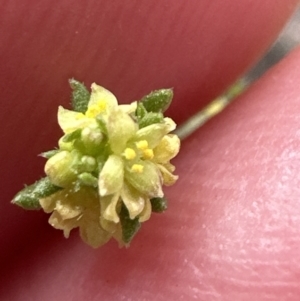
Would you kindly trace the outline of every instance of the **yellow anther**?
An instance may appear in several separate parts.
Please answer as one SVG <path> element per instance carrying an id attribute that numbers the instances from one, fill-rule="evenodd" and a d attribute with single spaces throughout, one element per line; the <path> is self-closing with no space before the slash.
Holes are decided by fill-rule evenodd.
<path id="1" fill-rule="evenodd" d="M 131 148 L 126 148 L 124 152 L 124 155 L 127 160 L 131 160 L 135 159 L 136 155 L 136 152 Z"/>
<path id="2" fill-rule="evenodd" d="M 107 104 L 105 100 L 99 100 L 97 103 L 89 107 L 85 115 L 90 118 L 95 118 L 99 113 L 103 112 L 106 108 Z"/>
<path id="3" fill-rule="evenodd" d="M 144 166 L 139 164 L 133 164 L 131 168 L 131 171 L 137 173 L 142 173 L 144 168 Z"/>
<path id="4" fill-rule="evenodd" d="M 143 158 L 146 159 L 151 160 L 154 156 L 153 150 L 148 148 L 147 150 L 146 148 L 143 152 Z"/>
<path id="5" fill-rule="evenodd" d="M 137 148 L 141 150 L 145 150 L 148 149 L 148 142 L 146 140 L 142 140 L 137 142 L 136 143 Z"/>

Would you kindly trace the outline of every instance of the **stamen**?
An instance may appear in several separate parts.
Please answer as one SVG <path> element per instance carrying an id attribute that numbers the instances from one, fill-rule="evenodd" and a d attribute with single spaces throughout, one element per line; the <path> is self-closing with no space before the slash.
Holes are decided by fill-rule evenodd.
<path id="1" fill-rule="evenodd" d="M 98 100 L 97 103 L 89 107 L 86 113 L 85 112 L 86 117 L 93 118 L 95 118 L 97 115 L 105 110 L 106 110 L 107 104 L 105 100 Z"/>
<path id="2" fill-rule="evenodd" d="M 142 150 L 146 150 L 148 147 L 148 142 L 146 140 L 142 140 L 137 142 L 136 141 L 136 145 L 138 149 Z"/>
<path id="3" fill-rule="evenodd" d="M 142 173 L 144 168 L 144 166 L 139 164 L 133 164 L 132 168 L 131 166 L 131 171 L 137 173 Z"/>
<path id="4" fill-rule="evenodd" d="M 144 159 L 148 159 L 149 160 L 153 159 L 154 155 L 153 150 L 148 148 L 149 149 L 147 149 L 143 151 L 143 155 Z"/>
<path id="5" fill-rule="evenodd" d="M 127 160 L 131 160 L 135 159 L 136 155 L 136 152 L 131 148 L 126 148 L 124 152 L 124 155 Z"/>

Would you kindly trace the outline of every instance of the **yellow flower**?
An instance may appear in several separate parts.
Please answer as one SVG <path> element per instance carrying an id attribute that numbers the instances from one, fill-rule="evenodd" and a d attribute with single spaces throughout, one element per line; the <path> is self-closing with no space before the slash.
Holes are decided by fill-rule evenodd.
<path id="1" fill-rule="evenodd" d="M 91 87 L 92 92 L 88 106 L 88 110 L 84 113 L 86 114 L 65 109 L 61 106 L 59 107 L 58 114 L 58 122 L 62 130 L 66 134 L 70 133 L 78 129 L 82 129 L 86 127 L 97 128 L 97 122 L 95 118 L 99 115 L 103 117 L 107 118 L 108 113 L 113 109 L 117 107 L 121 108 L 124 112 L 130 113 L 134 112 L 136 108 L 136 101 L 130 105 L 122 105 L 118 106 L 117 98 L 109 91 L 104 88 L 93 83 Z"/>
<path id="2" fill-rule="evenodd" d="M 99 246 L 112 237 L 116 238 L 122 245 L 122 227 L 120 219 L 121 206 L 126 206 L 130 220 L 146 221 L 151 216 L 151 199 L 163 197 L 162 184 L 171 185 L 175 183 L 178 177 L 173 174 L 175 168 L 169 161 L 178 154 L 180 142 L 177 136 L 169 133 L 177 127 L 171 118 L 164 118 L 160 122 L 139 128 L 138 118 L 135 114 L 137 107 L 136 101 L 129 105 L 119 105 L 114 95 L 102 87 L 92 83 L 92 91 L 86 113 L 80 113 L 59 107 L 58 114 L 58 122 L 65 135 L 59 141 L 59 152 L 49 159 L 45 166 L 45 171 L 52 183 L 65 189 L 39 201 L 45 212 L 53 212 L 49 221 L 53 227 L 64 230 L 66 238 L 72 228 L 79 227 L 81 236 L 84 241 L 93 246 Z"/>

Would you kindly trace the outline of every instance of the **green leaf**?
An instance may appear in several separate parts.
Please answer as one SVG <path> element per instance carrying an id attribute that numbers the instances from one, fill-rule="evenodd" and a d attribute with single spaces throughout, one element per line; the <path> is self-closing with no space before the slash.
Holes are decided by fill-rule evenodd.
<path id="1" fill-rule="evenodd" d="M 173 96 L 173 90 L 171 89 L 159 89 L 161 90 L 156 90 L 145 96 L 141 99 L 141 102 L 146 110 L 149 112 L 163 112 L 168 108 L 171 103 Z"/>
<path id="2" fill-rule="evenodd" d="M 41 207 L 39 201 L 39 199 L 44 198 L 53 194 L 61 189 L 60 187 L 53 185 L 50 181 L 48 177 L 44 177 L 30 186 L 27 186 L 22 190 L 13 198 L 12 203 L 17 205 L 25 209 L 31 210 L 40 209 Z"/>
<path id="3" fill-rule="evenodd" d="M 149 125 L 157 123 L 162 123 L 164 117 L 162 113 L 148 112 L 139 122 L 139 129 L 140 129 Z"/>
<path id="4" fill-rule="evenodd" d="M 151 204 L 152 208 L 152 211 L 155 212 L 159 213 L 164 212 L 167 208 L 168 203 L 166 198 L 164 197 L 160 198 L 154 198 L 150 199 Z"/>
<path id="5" fill-rule="evenodd" d="M 63 140 L 62 141 L 67 143 L 70 142 L 74 141 L 76 139 L 80 138 L 82 129 L 78 129 L 74 131 L 63 136 Z"/>
<path id="6" fill-rule="evenodd" d="M 129 213 L 125 205 L 122 202 L 122 205 L 121 210 L 119 215 L 122 228 L 122 239 L 124 242 L 126 244 L 131 243 L 130 242 L 138 231 L 140 229 L 141 225 L 138 219 L 138 218 L 133 219 L 133 220 L 129 218 Z"/>
<path id="7" fill-rule="evenodd" d="M 48 159 L 52 157 L 60 151 L 61 150 L 55 149 L 53 150 L 47 151 L 40 154 L 40 156 L 44 157 L 44 158 Z"/>
<path id="8" fill-rule="evenodd" d="M 74 79 L 69 79 L 69 83 L 73 91 L 72 92 L 72 99 L 71 97 L 72 103 L 73 110 L 78 112 L 85 113 L 87 110 L 90 97 L 90 94 L 84 84 Z"/>

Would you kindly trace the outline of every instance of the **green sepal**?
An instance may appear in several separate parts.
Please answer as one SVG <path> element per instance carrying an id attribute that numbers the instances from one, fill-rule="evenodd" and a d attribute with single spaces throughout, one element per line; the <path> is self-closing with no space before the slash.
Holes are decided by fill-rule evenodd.
<path id="1" fill-rule="evenodd" d="M 147 111 L 144 106 L 144 105 L 140 102 L 137 103 L 137 108 L 135 113 L 137 117 L 138 120 L 142 119 L 147 113 Z"/>
<path id="2" fill-rule="evenodd" d="M 67 143 L 70 142 L 74 141 L 76 139 L 80 138 L 82 129 L 78 129 L 74 131 L 63 136 L 63 137 L 62 141 Z"/>
<path id="3" fill-rule="evenodd" d="M 71 102 L 73 110 L 79 112 L 84 113 L 87 111 L 88 105 L 90 98 L 90 93 L 83 83 L 81 83 L 75 79 L 71 79 L 70 78 L 69 83 L 73 91 L 72 92 Z"/>
<path id="4" fill-rule="evenodd" d="M 167 209 L 168 205 L 167 199 L 164 197 L 161 198 L 157 197 L 158 198 L 154 198 L 150 199 L 151 204 L 152 208 L 152 211 L 155 212 L 159 213 L 163 212 Z"/>
<path id="5" fill-rule="evenodd" d="M 47 197 L 53 194 L 63 188 L 61 188 L 51 183 L 48 177 L 44 177 L 33 184 L 29 186 L 27 186 L 22 190 L 13 198 L 12 203 L 17 205 L 23 208 L 24 209 L 32 210 L 36 210 L 41 208 L 39 201 L 39 199 Z"/>
<path id="6" fill-rule="evenodd" d="M 121 226 L 122 226 L 122 239 L 125 244 L 129 244 L 130 242 L 138 231 L 140 229 L 141 225 L 138 219 L 139 218 L 131 219 L 130 219 L 128 210 L 124 204 L 122 204 L 121 210 L 119 214 Z"/>
<path id="7" fill-rule="evenodd" d="M 45 158 L 48 159 L 52 157 L 60 151 L 59 149 L 55 149 L 53 150 L 47 151 L 40 154 L 40 156 Z"/>
<path id="8" fill-rule="evenodd" d="M 149 112 L 163 112 L 168 108 L 171 103 L 173 96 L 173 90 L 171 89 L 159 89 L 161 90 L 156 90 L 145 96 L 141 99 L 141 102 L 146 110 Z"/>
<path id="9" fill-rule="evenodd" d="M 163 114 L 159 112 L 158 113 L 154 112 L 149 112 L 138 122 L 139 126 L 140 129 L 144 127 L 148 126 L 152 124 L 158 123 L 162 123 L 164 118 Z"/>

